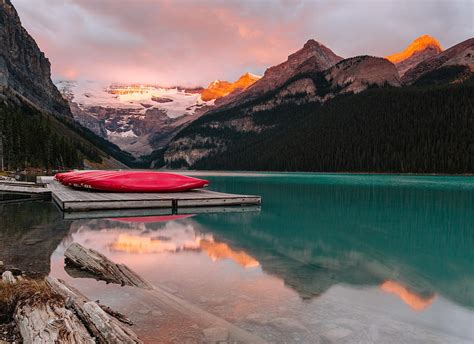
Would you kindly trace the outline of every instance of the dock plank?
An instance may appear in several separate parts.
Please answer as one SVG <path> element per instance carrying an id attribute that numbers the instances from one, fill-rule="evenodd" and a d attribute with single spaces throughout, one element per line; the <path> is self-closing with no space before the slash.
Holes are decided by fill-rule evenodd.
<path id="1" fill-rule="evenodd" d="M 177 193 L 124 193 L 102 192 L 77 189 L 65 186 L 51 178 L 43 177 L 40 179 L 52 193 L 53 199 L 62 210 L 71 212 L 78 211 L 89 211 L 127 209 L 139 209 L 162 208 L 174 209 L 192 207 L 236 206 L 251 205 L 260 205 L 261 201 L 261 196 L 238 195 L 200 189 Z"/>
<path id="2" fill-rule="evenodd" d="M 51 190 L 46 189 L 48 188 L 22 185 L 13 185 L 4 183 L 0 183 L 0 192 L 13 193 L 34 194 L 40 195 L 41 194 L 47 195 L 51 194 Z"/>

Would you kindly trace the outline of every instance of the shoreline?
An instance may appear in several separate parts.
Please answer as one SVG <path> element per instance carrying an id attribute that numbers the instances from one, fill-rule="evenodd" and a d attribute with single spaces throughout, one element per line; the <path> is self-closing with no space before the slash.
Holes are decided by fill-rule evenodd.
<path id="1" fill-rule="evenodd" d="M 413 173 L 369 172 L 322 172 L 300 171 L 264 171 L 228 170 L 183 170 L 163 169 L 159 169 L 155 171 L 169 172 L 174 173 L 193 173 L 207 175 L 211 173 L 234 174 L 286 174 L 290 175 L 294 174 L 315 175 L 350 175 L 348 176 L 357 175 L 362 175 L 401 176 L 428 176 L 451 177 L 474 177 L 474 173 L 468 174 L 450 174 L 428 173 Z"/>
<path id="2" fill-rule="evenodd" d="M 242 170 L 198 170 L 176 169 L 138 169 L 130 168 L 130 170 L 143 171 L 152 171 L 174 173 L 180 174 L 207 175 L 213 174 L 234 175 L 264 174 L 275 175 L 279 174 L 292 175 L 333 175 L 364 176 L 397 176 L 436 177 L 474 177 L 474 173 L 449 174 L 445 173 L 416 173 L 408 172 L 404 173 L 398 172 L 374 172 L 352 171 L 327 172 L 311 171 L 292 171 Z M 53 176 L 57 172 L 51 173 L 52 172 L 31 173 L 27 171 L 0 171 L 0 178 L 10 178 L 15 179 L 15 175 L 28 176 L 49 175 Z M 114 169 L 106 169 L 109 170 L 116 170 Z"/>

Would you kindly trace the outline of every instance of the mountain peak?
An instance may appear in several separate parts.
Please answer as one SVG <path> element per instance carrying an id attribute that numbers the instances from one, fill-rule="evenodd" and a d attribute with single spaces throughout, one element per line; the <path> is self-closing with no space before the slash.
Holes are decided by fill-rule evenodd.
<path id="1" fill-rule="evenodd" d="M 303 62 L 300 60 L 305 60 L 311 57 L 316 56 L 324 61 L 329 62 L 330 65 L 326 66 L 328 67 L 332 66 L 333 62 L 332 60 L 336 59 L 341 60 L 341 58 L 323 44 L 313 39 L 309 39 L 303 46 L 303 47 L 294 53 L 288 56 L 288 63 L 293 61 L 298 63 Z M 331 60 L 329 61 L 325 60 Z"/>
<path id="2" fill-rule="evenodd" d="M 303 47 L 288 56 L 287 60 L 277 65 L 268 68 L 262 77 L 257 80 L 243 92 L 235 95 L 235 93 L 219 100 L 220 101 L 215 103 L 219 106 L 226 106 L 233 103 L 237 103 L 241 100 L 247 101 L 274 89 L 282 85 L 292 77 L 300 73 L 313 72 L 317 72 L 325 70 L 331 67 L 343 59 L 331 50 L 314 39 L 309 39 Z"/>
<path id="3" fill-rule="evenodd" d="M 303 48 L 311 48 L 323 46 L 322 44 L 317 41 L 313 39 L 309 39 L 304 45 Z"/>
<path id="4" fill-rule="evenodd" d="M 239 78 L 234 84 L 253 84 L 253 83 L 261 78 L 262 77 L 248 72 L 239 77 L 241 78 Z M 246 87 L 250 86 L 251 85 L 246 85 Z"/>
<path id="5" fill-rule="evenodd" d="M 406 84 L 411 84 L 413 83 L 425 75 L 434 72 L 443 67 L 452 66 L 466 66 L 470 72 L 474 71 L 474 38 L 470 38 L 449 48 L 446 50 L 435 55 L 430 58 L 423 61 L 406 71 L 401 81 Z"/>
<path id="6" fill-rule="evenodd" d="M 201 96 L 202 101 L 209 101 L 213 99 L 218 99 L 238 90 L 243 90 L 247 88 L 260 79 L 260 76 L 255 75 L 251 73 L 247 72 L 241 76 L 238 80 L 232 83 L 226 81 L 218 80 L 211 82 L 207 88 L 202 91 Z"/>
<path id="7" fill-rule="evenodd" d="M 409 58 L 418 53 L 422 52 L 426 50 L 432 50 L 438 53 L 443 50 L 438 40 L 430 36 L 425 34 L 415 39 L 404 51 L 392 54 L 386 57 L 389 61 L 395 64 L 399 63 Z"/>

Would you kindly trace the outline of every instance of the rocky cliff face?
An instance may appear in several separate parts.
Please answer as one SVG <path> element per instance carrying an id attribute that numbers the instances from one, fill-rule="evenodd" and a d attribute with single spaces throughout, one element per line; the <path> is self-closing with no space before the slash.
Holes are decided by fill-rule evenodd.
<path id="1" fill-rule="evenodd" d="M 376 57 L 366 56 L 357 57 L 346 59 L 340 62 L 333 67 L 327 70 L 324 74 L 327 81 L 331 83 L 333 89 L 338 91 L 334 93 L 358 93 L 366 89 L 370 86 L 401 86 L 396 67 L 391 63 L 385 59 Z"/>
<path id="2" fill-rule="evenodd" d="M 470 38 L 418 64 L 409 70 L 403 75 L 402 80 L 403 84 L 412 84 L 425 75 L 443 67 L 452 66 L 465 66 L 469 68 L 471 72 L 474 71 L 474 38 Z"/>
<path id="3" fill-rule="evenodd" d="M 22 26 L 18 15 L 10 0 L 1 0 L 0 6 L 0 95 L 11 100 L 26 102 L 41 111 L 45 111 L 56 115 L 71 116 L 71 112 L 67 102 L 61 95 L 51 80 L 50 62 L 39 48 L 34 40 Z"/>
<path id="4" fill-rule="evenodd" d="M 395 64 L 396 67 L 401 78 L 409 69 L 414 67 L 418 64 L 442 52 L 442 48 L 439 42 L 434 38 L 428 35 L 423 35 L 414 40 L 404 51 L 387 56 L 386 59 Z"/>
<path id="5" fill-rule="evenodd" d="M 308 40 L 304 47 L 288 57 L 288 60 L 280 64 L 269 68 L 265 73 L 262 79 L 251 88 L 249 93 L 258 93 L 259 91 L 264 92 L 275 88 L 281 85 L 293 76 L 302 73 L 310 71 L 322 71 L 329 68 L 341 60 L 342 58 L 320 43 L 314 40 Z"/>

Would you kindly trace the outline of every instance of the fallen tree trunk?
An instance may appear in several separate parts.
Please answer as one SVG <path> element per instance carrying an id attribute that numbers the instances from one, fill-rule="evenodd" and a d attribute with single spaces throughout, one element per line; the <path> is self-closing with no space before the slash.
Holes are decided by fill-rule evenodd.
<path id="1" fill-rule="evenodd" d="M 17 302 L 13 313 L 13 317 L 23 340 L 23 344 L 46 344 L 52 343 L 83 344 L 92 344 L 96 342 L 89 333 L 87 329 L 72 311 L 66 309 L 64 300 L 50 291 L 43 282 L 26 281 L 19 277 L 16 279 L 10 271 L 5 271 L 2 275 L 2 281 L 6 284 L 4 293 L 8 293 L 11 302 Z"/>
<path id="2" fill-rule="evenodd" d="M 98 304 L 89 300 L 77 290 L 54 278 L 46 277 L 46 281 L 37 281 L 15 278 L 10 271 L 5 271 L 2 275 L 1 281 L 3 285 L 5 298 L 11 305 L 9 315 L 13 317 L 25 344 L 42 344 L 59 343 L 72 344 L 115 343 L 138 344 L 142 342 L 134 332 L 117 320 L 115 316 L 121 321 L 131 324 L 130 320 L 123 315 L 114 311 L 109 307 Z"/>
<path id="3" fill-rule="evenodd" d="M 53 291 L 62 296 L 66 301 L 66 308 L 73 310 L 99 343 L 128 343 L 133 344 L 142 342 L 132 330 L 123 325 L 116 319 L 110 316 L 96 303 L 89 300 L 76 289 L 68 285 L 64 281 L 47 276 L 46 281 Z"/>
<path id="4" fill-rule="evenodd" d="M 145 289 L 152 289 L 152 285 L 131 270 L 126 265 L 120 264 L 116 264 L 95 250 L 88 249 L 76 243 L 72 243 L 65 252 L 66 264 L 77 267 L 95 276 L 100 276 L 100 279 L 105 281 L 122 285 L 127 285 Z"/>
<path id="5" fill-rule="evenodd" d="M 83 343 L 92 344 L 96 342 L 82 323 L 72 311 L 67 309 L 62 305 L 55 304 L 48 301 L 46 304 L 30 304 L 27 299 L 18 304 L 14 315 L 14 319 L 19 329 L 24 344 L 75 343 Z"/>
<path id="6" fill-rule="evenodd" d="M 94 250 L 85 248 L 77 243 L 72 243 L 65 252 L 65 256 L 67 257 L 66 264 L 73 263 L 74 266 L 94 275 L 96 279 L 123 285 L 128 285 L 140 288 L 157 303 L 162 305 L 189 317 L 197 324 L 209 329 L 226 329 L 231 342 L 263 344 L 266 343 L 263 339 L 244 330 L 219 317 L 212 314 L 150 283 L 124 265 L 117 265 L 106 257 Z"/>

